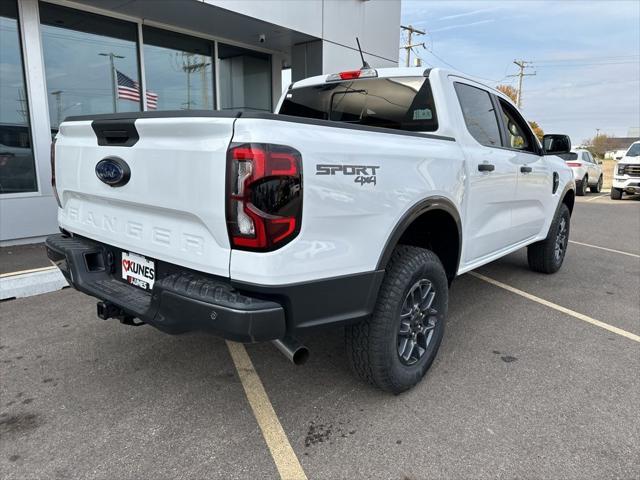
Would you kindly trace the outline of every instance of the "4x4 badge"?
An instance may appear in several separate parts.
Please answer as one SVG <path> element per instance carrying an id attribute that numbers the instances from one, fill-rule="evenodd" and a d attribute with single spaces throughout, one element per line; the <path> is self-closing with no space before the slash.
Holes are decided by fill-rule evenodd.
<path id="1" fill-rule="evenodd" d="M 336 175 L 337 172 L 341 172 L 344 176 L 355 176 L 354 183 L 358 183 L 361 185 L 370 184 L 377 185 L 377 179 L 376 174 L 380 166 L 352 165 L 320 164 L 316 165 L 316 175 Z"/>

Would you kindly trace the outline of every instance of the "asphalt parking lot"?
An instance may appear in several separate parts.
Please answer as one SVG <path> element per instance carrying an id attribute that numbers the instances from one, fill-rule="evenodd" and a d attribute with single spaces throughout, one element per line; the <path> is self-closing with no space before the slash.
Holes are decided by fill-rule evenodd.
<path id="1" fill-rule="evenodd" d="M 455 479 L 472 478 L 640 478 L 640 342 L 640 195 L 616 202 L 592 193 L 577 201 L 572 222 L 571 243 L 563 268 L 557 275 L 545 276 L 528 271 L 524 250 L 479 269 L 480 274 L 530 295 L 526 297 L 469 274 L 459 277 L 452 287 L 447 331 L 438 357 L 423 382 L 416 389 L 397 397 L 381 393 L 356 380 L 348 369 L 341 331 L 326 331 L 304 339 L 312 352 L 308 364 L 296 368 L 269 344 L 246 346 L 259 380 L 249 388 L 240 381 L 253 371 L 245 366 L 237 369 L 224 341 L 203 335 L 169 336 L 148 327 L 133 328 L 95 318 L 95 300 L 69 289 L 0 304 L 0 477 L 4 479 L 57 478 L 142 479 L 277 478 L 283 471 L 273 458 L 293 460 L 292 471 L 313 478 Z M 250 406 L 251 391 L 263 386 L 271 404 Z M 264 434 L 258 422 L 272 407 L 278 421 Z M 605 324 L 608 329 L 534 300 L 538 298 Z"/>

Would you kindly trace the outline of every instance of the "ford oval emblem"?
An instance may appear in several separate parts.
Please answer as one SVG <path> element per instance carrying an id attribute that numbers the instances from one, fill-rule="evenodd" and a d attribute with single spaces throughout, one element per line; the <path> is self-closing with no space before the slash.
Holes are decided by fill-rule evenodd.
<path id="1" fill-rule="evenodd" d="M 112 187 L 116 187 L 124 185 L 130 180 L 130 169 L 127 163 L 119 157 L 108 157 L 101 160 L 96 164 L 95 171 L 97 177 L 106 184 Z"/>

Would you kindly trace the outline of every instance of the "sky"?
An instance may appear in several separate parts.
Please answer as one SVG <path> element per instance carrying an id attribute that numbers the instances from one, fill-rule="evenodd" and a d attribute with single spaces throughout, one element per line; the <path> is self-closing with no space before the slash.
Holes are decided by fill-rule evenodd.
<path id="1" fill-rule="evenodd" d="M 427 32 L 424 36 L 414 36 L 412 43 L 426 42 L 426 48 L 416 47 L 415 51 L 423 60 L 423 65 L 453 69 L 480 78 L 482 82 L 493 87 L 499 84 L 509 84 L 517 87 L 517 78 L 508 76 L 518 72 L 514 59 L 533 62 L 526 72 L 536 75 L 524 77 L 522 93 L 522 108 L 525 118 L 538 122 L 545 132 L 569 134 L 575 146 L 599 133 L 626 137 L 630 127 L 640 127 L 640 1 L 577 1 L 573 0 L 547 1 L 466 1 L 402 0 L 402 25 L 411 25 Z M 399 58 L 404 65 L 404 49 Z"/>

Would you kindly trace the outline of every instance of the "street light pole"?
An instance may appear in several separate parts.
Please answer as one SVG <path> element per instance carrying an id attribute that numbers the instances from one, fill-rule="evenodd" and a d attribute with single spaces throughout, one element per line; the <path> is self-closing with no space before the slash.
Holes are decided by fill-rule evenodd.
<path id="1" fill-rule="evenodd" d="M 119 55 L 112 52 L 107 53 L 99 53 L 100 56 L 104 56 L 109 57 L 110 62 L 111 78 L 112 95 L 113 109 L 114 113 L 117 113 L 117 88 L 116 71 L 114 61 L 115 57 L 116 58 L 122 59 L 126 57 Z"/>

